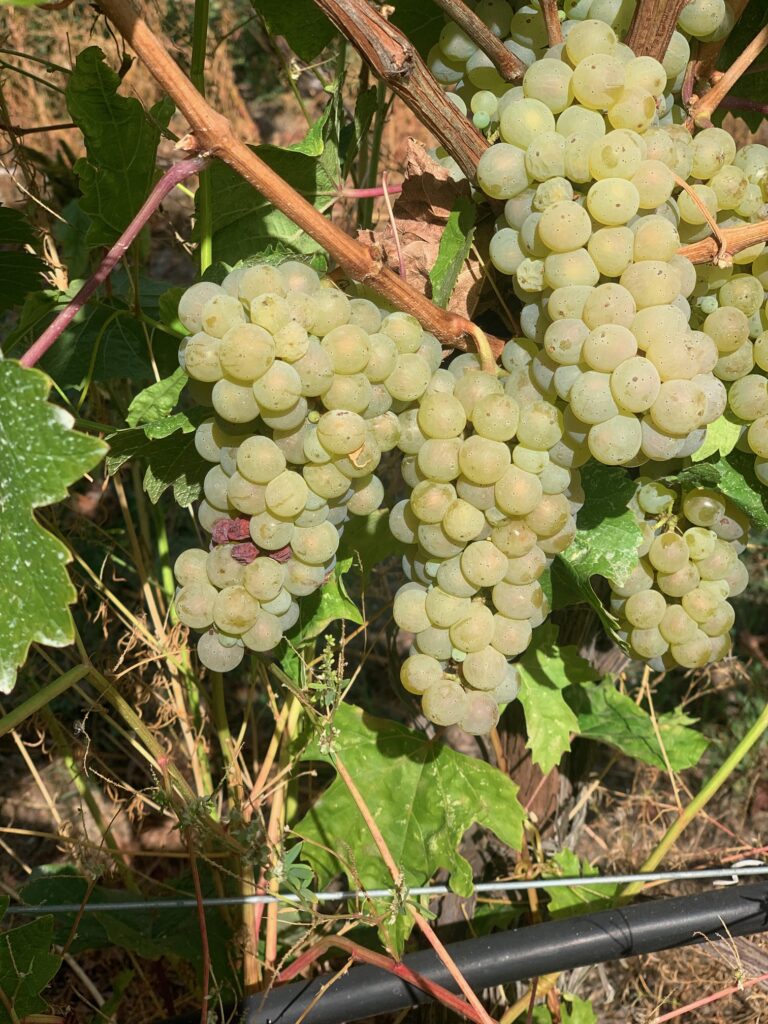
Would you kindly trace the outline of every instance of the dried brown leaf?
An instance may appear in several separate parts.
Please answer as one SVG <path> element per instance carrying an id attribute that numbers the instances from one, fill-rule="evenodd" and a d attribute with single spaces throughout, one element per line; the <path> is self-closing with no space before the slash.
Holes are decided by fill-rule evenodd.
<path id="1" fill-rule="evenodd" d="M 402 191 L 392 206 L 408 283 L 431 297 L 429 274 L 436 261 L 443 230 L 458 199 L 471 195 L 467 180 L 456 181 L 450 177 L 448 170 L 430 156 L 422 144 L 409 138 Z M 448 305 L 450 311 L 471 319 L 477 304 L 482 285 L 483 273 L 480 261 L 471 254 L 460 272 Z M 358 232 L 359 240 L 372 246 L 381 262 L 398 273 L 399 261 L 391 222 L 383 216 L 375 230 Z"/>

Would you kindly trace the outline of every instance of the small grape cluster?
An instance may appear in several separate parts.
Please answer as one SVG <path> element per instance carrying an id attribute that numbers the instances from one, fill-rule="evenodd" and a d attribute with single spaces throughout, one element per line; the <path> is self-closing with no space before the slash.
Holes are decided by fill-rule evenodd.
<path id="1" fill-rule="evenodd" d="M 567 467 L 555 461 L 563 430 L 561 412 L 537 394 L 518 389 L 514 371 L 502 377 L 479 368 L 475 355 L 457 357 L 447 370 L 437 370 L 417 407 L 402 414 L 399 446 L 404 455 L 403 474 L 411 490 L 409 497 L 392 508 L 389 525 L 395 537 L 410 546 L 402 564 L 409 581 L 396 594 L 393 613 L 400 628 L 414 634 L 413 649 L 401 668 L 401 681 L 407 690 L 420 696 L 425 716 L 438 725 L 458 724 L 468 733 L 486 734 L 498 721 L 499 706 L 517 695 L 518 672 L 510 661 L 528 648 L 534 628 L 544 621 L 550 609 L 540 579 L 552 558 L 568 546 L 576 531 L 574 516 L 581 499 L 578 481 Z M 505 349 L 508 360 L 515 357 L 519 347 L 513 344 Z"/>
<path id="2" fill-rule="evenodd" d="M 734 621 L 734 610 L 728 599 L 740 594 L 748 584 L 748 572 L 739 555 L 746 545 L 748 520 L 718 493 L 707 489 L 693 489 L 681 495 L 657 481 L 640 477 L 632 506 L 643 535 L 635 568 L 621 585 L 612 582 L 611 611 L 618 617 L 632 653 L 659 671 L 678 666 L 696 669 L 726 656 L 731 649 L 730 630 Z"/>
<path id="3" fill-rule="evenodd" d="M 211 536 L 210 548 L 182 552 L 174 567 L 179 586 L 175 604 L 180 622 L 202 632 L 197 649 L 203 665 L 223 672 L 238 667 L 246 649 L 268 653 L 300 618 L 299 600 L 318 590 L 333 571 L 341 531 L 349 515 L 367 516 L 381 505 L 385 489 L 375 473 L 383 453 L 396 447 L 399 436 L 398 410 L 420 398 L 442 356 L 440 344 L 409 315 L 383 312 L 367 299 L 349 297 L 304 264 L 290 260 L 277 267 L 262 264 L 233 270 L 220 285 L 202 281 L 184 292 L 179 304 L 179 319 L 191 333 L 180 346 L 180 363 L 190 378 L 196 400 L 212 407 L 214 415 L 197 427 L 195 442 L 198 453 L 213 465 L 206 475 L 197 521 Z"/>

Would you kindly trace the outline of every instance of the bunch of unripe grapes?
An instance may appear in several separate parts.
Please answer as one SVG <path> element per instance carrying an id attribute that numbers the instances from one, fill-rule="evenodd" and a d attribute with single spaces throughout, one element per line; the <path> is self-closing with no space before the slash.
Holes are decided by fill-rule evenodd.
<path id="1" fill-rule="evenodd" d="M 499 274 L 508 276 L 519 303 L 522 332 L 536 344 L 525 372 L 542 396 L 566 409 L 565 441 L 573 447 L 576 465 L 592 457 L 606 464 L 632 466 L 688 457 L 701 447 L 708 427 L 727 410 L 750 425 L 743 442 L 757 455 L 756 470 L 763 483 L 768 477 L 768 392 L 766 388 L 766 259 L 763 242 L 737 253 L 727 265 L 694 265 L 677 250 L 713 234 L 713 228 L 737 228 L 766 216 L 768 148 L 757 144 L 738 149 L 727 132 L 713 127 L 692 134 L 679 122 L 684 114 L 671 103 L 688 50 L 684 35 L 674 34 L 665 62 L 635 55 L 616 35 L 628 25 L 635 5 L 601 0 L 573 5 L 563 26 L 565 42 L 547 50 L 543 15 L 535 6 L 512 12 L 507 3 L 480 2 L 476 11 L 501 36 L 510 31 L 510 48 L 530 63 L 521 86 L 509 87 L 476 56 L 457 59 L 464 33 L 448 23 L 439 43 L 446 58 L 459 60 L 451 84 L 460 107 L 469 88 L 472 107 L 489 111 L 491 147 L 481 157 L 476 178 L 484 193 L 505 203 L 488 255 Z M 731 29 L 731 12 L 722 1 L 697 0 L 683 9 L 679 29 L 703 39 Z M 526 53 L 516 50 L 528 31 L 541 40 Z"/>
<path id="2" fill-rule="evenodd" d="M 681 494 L 659 482 L 640 477 L 632 506 L 644 537 L 638 550 L 638 563 L 623 584 L 612 583 L 611 609 L 618 618 L 633 655 L 660 671 L 674 667 L 699 668 L 725 657 L 731 649 L 730 630 L 734 621 L 734 610 L 728 600 L 743 592 L 748 582 L 748 571 L 738 557 L 746 546 L 748 519 L 715 491 L 699 488 Z"/>
<path id="3" fill-rule="evenodd" d="M 180 622 L 202 632 L 197 649 L 203 665 L 223 672 L 237 667 L 246 651 L 271 652 L 300 618 L 300 600 L 318 590 L 333 571 L 341 532 L 349 515 L 367 516 L 382 504 L 385 488 L 375 473 L 383 453 L 397 446 L 400 429 L 397 413 L 420 397 L 441 360 L 441 346 L 411 316 L 384 312 L 366 298 L 351 298 L 301 262 L 289 261 L 279 266 L 260 264 L 233 270 L 220 285 L 205 282 L 194 285 L 182 295 L 177 315 L 190 333 L 180 346 L 180 362 L 189 377 L 195 399 L 212 408 L 212 416 L 199 426 L 194 439 L 198 453 L 213 465 L 204 480 L 204 499 L 198 507 L 198 523 L 211 536 L 209 547 L 184 551 L 174 565 L 179 588 L 175 604 Z"/>
<path id="4" fill-rule="evenodd" d="M 482 131 L 492 133 L 498 130 L 504 108 L 514 93 L 500 75 L 490 59 L 456 23 L 448 20 L 428 57 L 429 68 L 440 84 L 452 90 L 450 94 L 458 109 Z M 550 48 L 545 23 L 537 0 L 530 3 L 511 3 L 506 0 L 479 0 L 472 5 L 478 17 L 526 67 L 535 67 L 528 77 L 529 91 L 537 82 L 539 90 L 553 97 L 568 96 L 570 77 L 563 68 L 544 67 L 538 62 L 545 57 L 561 59 L 562 44 Z M 676 98 L 680 93 L 690 54 L 689 37 L 708 42 L 725 38 L 735 23 L 732 0 L 692 0 L 683 10 L 659 68 L 655 61 L 652 82 L 659 95 L 659 118 L 680 121 Z M 562 30 L 566 40 L 579 21 L 597 21 L 613 30 L 613 41 L 608 55 L 627 65 L 635 56 L 619 39 L 629 28 L 636 6 L 635 0 L 565 0 Z M 636 79 L 633 74 L 626 86 L 648 92 L 649 80 L 643 76 Z M 440 156 L 457 172 L 457 166 L 444 151 Z M 609 63 L 605 70 L 616 70 Z"/>
<path id="5" fill-rule="evenodd" d="M 518 676 L 512 661 L 529 647 L 533 629 L 544 621 L 549 611 L 547 598 L 539 580 L 555 555 L 567 549 L 576 531 L 574 516 L 581 504 L 581 491 L 561 442 L 563 429 L 561 412 L 530 389 L 518 388 L 517 362 L 520 349 L 513 341 L 504 351 L 505 375 L 480 370 L 475 356 L 460 356 L 445 370 L 437 370 L 416 408 L 401 415 L 400 448 L 404 455 L 402 471 L 411 494 L 391 510 L 389 527 L 397 538 L 410 546 L 402 564 L 409 581 L 396 593 L 393 614 L 400 628 L 414 635 L 411 653 L 402 665 L 401 680 L 407 690 L 420 696 L 425 717 L 442 726 L 458 723 L 468 733 L 485 734 L 497 723 L 500 705 L 509 702 L 517 694 Z"/>

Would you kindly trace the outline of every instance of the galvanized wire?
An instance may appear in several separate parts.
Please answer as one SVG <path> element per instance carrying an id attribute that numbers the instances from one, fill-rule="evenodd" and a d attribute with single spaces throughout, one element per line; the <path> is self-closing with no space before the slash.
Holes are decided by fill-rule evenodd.
<path id="1" fill-rule="evenodd" d="M 730 867 L 655 872 L 527 879 L 475 883 L 472 890 L 476 894 L 498 893 L 555 888 L 590 887 L 634 883 L 694 881 L 698 882 L 711 881 L 716 885 L 736 884 L 742 878 L 768 875 L 768 864 L 761 861 L 739 861 Z M 63 914 L 86 912 L 153 911 L 169 911 L 198 908 L 198 902 L 194 897 L 175 899 L 137 900 L 60 904 L 10 905 L 5 913 L 16 915 Z M 306 893 L 257 894 L 248 896 L 204 897 L 201 903 L 207 908 L 277 903 L 298 904 L 340 902 L 353 899 L 402 897 L 403 892 L 397 893 L 391 888 L 333 891 Z M 449 894 L 451 890 L 445 884 L 410 888 L 404 891 L 407 896 L 437 897 Z"/>

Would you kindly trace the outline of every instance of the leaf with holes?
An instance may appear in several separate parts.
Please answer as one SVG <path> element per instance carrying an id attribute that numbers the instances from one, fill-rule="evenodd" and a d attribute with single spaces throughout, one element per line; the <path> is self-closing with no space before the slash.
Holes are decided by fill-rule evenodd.
<path id="1" fill-rule="evenodd" d="M 8 693 L 14 686 L 17 667 L 24 662 L 31 642 L 60 647 L 73 642 L 73 623 L 69 607 L 77 595 L 65 568 L 70 559 L 68 548 L 38 523 L 33 511 L 67 498 L 68 487 L 99 462 L 107 450 L 101 441 L 72 430 L 72 416 L 47 401 L 51 381 L 40 371 L 23 368 L 13 360 L 0 361 L 0 595 L 4 609 L 0 645 L 0 692 Z"/>

